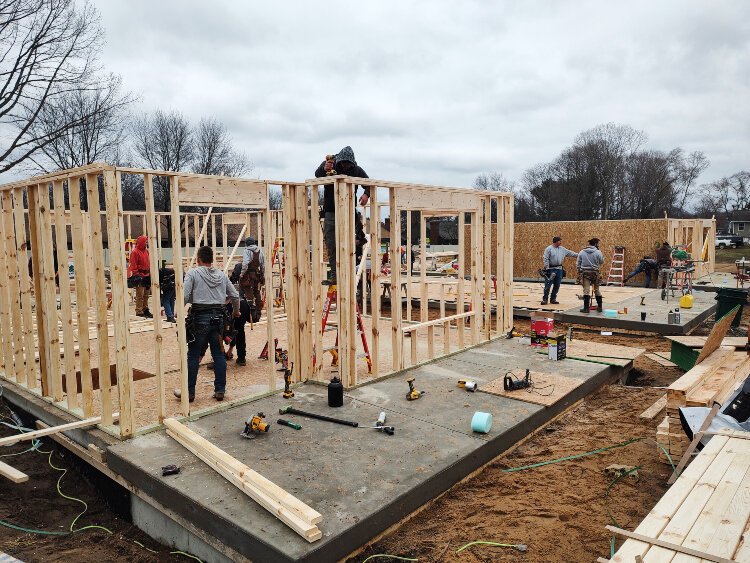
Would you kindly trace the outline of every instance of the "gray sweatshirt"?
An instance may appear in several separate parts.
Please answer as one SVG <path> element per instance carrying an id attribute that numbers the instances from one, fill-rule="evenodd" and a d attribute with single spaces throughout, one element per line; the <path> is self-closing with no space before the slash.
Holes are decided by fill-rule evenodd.
<path id="1" fill-rule="evenodd" d="M 544 269 L 558 269 L 562 268 L 563 260 L 567 257 L 576 257 L 578 254 L 561 246 L 555 248 L 553 245 L 549 245 L 545 250 L 543 256 Z"/>
<path id="2" fill-rule="evenodd" d="M 600 250 L 593 246 L 589 246 L 583 249 L 582 249 L 578 256 L 576 265 L 578 270 L 591 271 L 598 271 L 604 262 L 604 257 Z"/>
<path id="3" fill-rule="evenodd" d="M 229 299 L 235 312 L 239 312 L 239 294 L 226 275 L 221 270 L 211 267 L 199 266 L 190 270 L 185 277 L 184 286 L 184 304 L 224 305 Z"/>

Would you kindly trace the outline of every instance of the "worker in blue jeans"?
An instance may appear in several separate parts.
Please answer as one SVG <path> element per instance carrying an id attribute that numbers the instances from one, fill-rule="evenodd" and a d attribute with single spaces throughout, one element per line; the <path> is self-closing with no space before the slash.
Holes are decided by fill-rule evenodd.
<path id="1" fill-rule="evenodd" d="M 555 236 L 552 240 L 552 244 L 547 247 L 543 254 L 543 265 L 542 274 L 545 279 L 543 297 L 541 304 L 546 305 L 550 296 L 550 288 L 552 288 L 550 303 L 554 304 L 558 304 L 557 297 L 560 286 L 563 279 L 563 262 L 566 257 L 577 257 L 578 254 L 563 247 L 561 237 Z"/>
<path id="2" fill-rule="evenodd" d="M 645 289 L 650 287 L 652 273 L 658 271 L 657 260 L 649 256 L 644 256 L 634 270 L 625 277 L 623 281 L 623 285 L 626 285 L 629 280 L 642 272 L 645 273 Z"/>
<path id="3" fill-rule="evenodd" d="M 185 304 L 191 304 L 189 330 L 190 336 L 187 355 L 188 367 L 188 389 L 190 403 L 195 399 L 195 391 L 200 360 L 207 342 L 214 364 L 214 398 L 218 401 L 223 401 L 226 390 L 226 360 L 221 343 L 225 326 L 225 304 L 229 301 L 232 305 L 234 319 L 240 316 L 239 294 L 223 271 L 212 267 L 213 259 L 213 250 L 205 245 L 197 250 L 197 267 L 190 270 L 185 279 L 184 288 Z M 180 390 L 174 390 L 175 397 L 181 397 Z"/>

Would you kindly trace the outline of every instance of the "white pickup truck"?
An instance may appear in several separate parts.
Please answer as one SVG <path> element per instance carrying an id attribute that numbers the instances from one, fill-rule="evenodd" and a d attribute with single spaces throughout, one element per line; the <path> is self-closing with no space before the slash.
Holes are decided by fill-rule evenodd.
<path id="1" fill-rule="evenodd" d="M 727 234 L 717 234 L 715 241 L 715 248 L 732 248 L 741 247 L 745 244 L 742 236 L 733 235 Z"/>

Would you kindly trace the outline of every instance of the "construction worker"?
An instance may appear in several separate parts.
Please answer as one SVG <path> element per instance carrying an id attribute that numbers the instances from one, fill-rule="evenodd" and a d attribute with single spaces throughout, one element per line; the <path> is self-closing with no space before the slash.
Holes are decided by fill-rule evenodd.
<path id="1" fill-rule="evenodd" d="M 557 297 L 562 280 L 563 280 L 565 271 L 563 267 L 563 262 L 566 257 L 577 257 L 578 254 L 562 246 L 562 238 L 558 236 L 552 237 L 552 244 L 545 248 L 543 255 L 543 267 L 542 274 L 545 279 L 543 298 L 540 305 L 546 305 L 550 296 L 550 287 L 552 290 L 550 303 L 554 304 L 558 304 Z"/>
<path id="2" fill-rule="evenodd" d="M 239 280 L 239 286 L 245 298 L 249 303 L 253 322 L 259 322 L 263 304 L 260 287 L 265 284 L 265 276 L 264 257 L 262 249 L 258 245 L 257 240 L 251 236 L 246 238 Z"/>
<path id="3" fill-rule="evenodd" d="M 649 256 L 644 256 L 634 270 L 625 277 L 623 281 L 623 285 L 626 285 L 629 280 L 642 272 L 645 273 L 645 283 L 644 287 L 649 288 L 651 280 L 652 273 L 658 270 L 657 260 Z"/>
<path id="4" fill-rule="evenodd" d="M 172 323 L 176 322 L 175 316 L 176 286 L 174 269 L 165 267 L 159 269 L 159 280 L 161 297 L 160 301 L 165 313 L 166 321 Z"/>
<path id="5" fill-rule="evenodd" d="M 327 279 L 322 283 L 326 285 L 336 285 L 336 247 L 335 224 L 336 204 L 333 184 L 326 184 L 324 188 L 323 212 L 324 216 L 324 238 L 328 255 L 330 272 Z M 338 174 L 361 178 L 369 178 L 364 170 L 357 164 L 353 150 L 350 146 L 346 146 L 331 160 L 325 159 L 315 171 L 315 177 L 321 177 Z M 359 200 L 359 204 L 363 206 L 367 204 L 370 192 L 369 187 L 363 187 L 364 193 Z"/>
<path id="6" fill-rule="evenodd" d="M 192 304 L 185 323 L 191 335 L 188 347 L 188 380 L 189 402 L 195 400 L 195 391 L 200 359 L 207 343 L 210 349 L 214 364 L 214 398 L 220 402 L 224 399 L 226 388 L 226 361 L 221 342 L 226 324 L 225 316 L 227 300 L 232 304 L 232 314 L 234 318 L 240 317 L 240 302 L 239 295 L 227 276 L 219 269 L 213 268 L 213 249 L 204 245 L 197 250 L 197 266 L 187 273 L 184 284 L 184 296 L 185 304 Z M 180 397 L 180 390 L 174 390 L 175 397 Z"/>
<path id="7" fill-rule="evenodd" d="M 668 274 L 667 270 L 671 269 L 672 261 L 672 249 L 669 243 L 666 240 L 656 251 L 656 259 L 658 271 L 657 284 L 657 288 L 663 289 L 666 285 Z"/>
<path id="8" fill-rule="evenodd" d="M 583 313 L 589 313 L 591 300 L 590 289 L 592 286 L 597 303 L 597 311 L 603 312 L 602 296 L 599 288 L 601 284 L 602 280 L 600 269 L 604 262 L 604 257 L 598 247 L 600 240 L 597 238 L 593 238 L 588 241 L 589 246 L 581 250 L 578 255 L 576 264 L 578 272 L 577 282 L 583 286 L 583 297 L 584 305 L 580 312 Z"/>
<path id="9" fill-rule="evenodd" d="M 135 312 L 137 316 L 148 318 L 152 318 L 153 316 L 149 309 L 149 301 L 151 281 L 150 276 L 150 258 L 149 251 L 147 246 L 148 240 L 145 235 L 141 235 L 136 240 L 136 247 L 130 253 L 127 272 L 128 274 L 128 287 L 136 289 Z"/>

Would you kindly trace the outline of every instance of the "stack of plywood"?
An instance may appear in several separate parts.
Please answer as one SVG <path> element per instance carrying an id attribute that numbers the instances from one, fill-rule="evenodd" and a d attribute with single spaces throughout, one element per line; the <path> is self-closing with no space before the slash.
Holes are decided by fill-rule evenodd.
<path id="1" fill-rule="evenodd" d="M 682 456 L 689 443 L 680 422 L 679 407 L 702 406 L 710 407 L 715 401 L 724 402 L 738 383 L 744 380 L 750 372 L 750 357 L 745 351 L 737 352 L 733 346 L 721 346 L 671 385 L 667 391 L 666 416 L 658 426 L 656 436 L 657 442 L 667 450 L 675 462 Z M 668 460 L 660 448 L 660 459 L 668 463 Z"/>
<path id="2" fill-rule="evenodd" d="M 632 533 L 614 530 L 616 534 L 629 537 L 609 561 L 620 563 L 639 561 L 727 561 L 750 562 L 750 438 L 750 433 L 731 432 L 731 436 L 715 435 Z"/>

